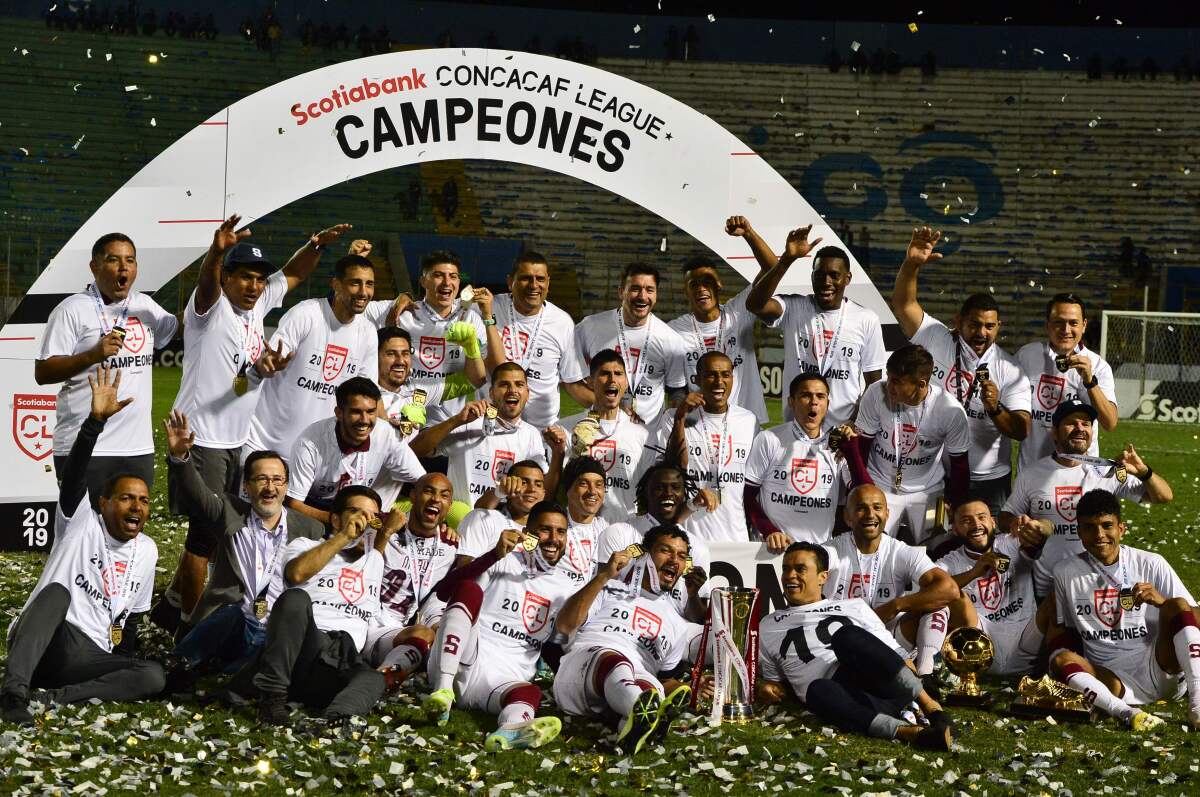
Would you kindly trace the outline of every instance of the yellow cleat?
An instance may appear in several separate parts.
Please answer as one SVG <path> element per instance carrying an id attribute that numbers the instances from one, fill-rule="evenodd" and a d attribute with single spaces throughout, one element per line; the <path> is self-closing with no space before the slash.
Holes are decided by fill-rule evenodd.
<path id="1" fill-rule="evenodd" d="M 1130 722 L 1131 728 L 1135 733 L 1143 733 L 1154 732 L 1161 726 L 1165 724 L 1165 721 L 1156 716 L 1144 711 L 1138 711 L 1133 717 Z"/>
<path id="2" fill-rule="evenodd" d="M 551 716 L 538 717 L 509 728 L 499 728 L 488 736 L 485 742 L 485 749 L 491 752 L 512 749 L 529 749 L 538 748 L 552 741 L 560 735 L 562 724 L 559 718 Z"/>
<path id="3" fill-rule="evenodd" d="M 442 688 L 428 695 L 422 703 L 422 711 L 439 726 L 443 726 L 448 722 L 451 708 L 454 701 L 454 694 L 452 689 Z"/>

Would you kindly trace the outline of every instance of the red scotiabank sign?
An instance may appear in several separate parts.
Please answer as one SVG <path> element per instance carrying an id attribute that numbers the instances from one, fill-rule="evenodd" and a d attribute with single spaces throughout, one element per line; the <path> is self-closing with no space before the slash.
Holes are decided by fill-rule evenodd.
<path id="1" fill-rule="evenodd" d="M 53 432 L 56 413 L 56 397 L 52 395 L 28 394 L 13 394 L 13 408 L 12 431 L 15 442 L 20 450 L 35 461 L 40 461 L 53 453 Z"/>

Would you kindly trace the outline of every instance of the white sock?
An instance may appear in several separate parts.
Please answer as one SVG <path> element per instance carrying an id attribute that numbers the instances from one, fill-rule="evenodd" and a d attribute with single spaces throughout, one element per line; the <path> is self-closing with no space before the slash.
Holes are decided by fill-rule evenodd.
<path id="1" fill-rule="evenodd" d="M 458 603 L 453 603 L 446 609 L 440 623 L 436 642 L 440 647 L 440 652 L 436 677 L 435 690 L 452 688 L 454 679 L 458 671 L 461 655 L 469 637 L 473 630 L 473 619 L 466 609 Z"/>
<path id="2" fill-rule="evenodd" d="M 502 706 L 498 716 L 498 724 L 500 728 L 511 727 L 532 720 L 536 713 L 535 708 L 526 702 L 514 701 Z"/>
<path id="3" fill-rule="evenodd" d="M 424 654 L 416 645 L 402 643 L 392 648 L 383 660 L 381 666 L 387 668 L 396 667 L 407 676 L 416 670 L 421 666 Z"/>
<path id="4" fill-rule="evenodd" d="M 1194 625 L 1183 625 L 1172 638 L 1172 642 L 1177 660 L 1182 670 L 1187 688 L 1189 705 L 1193 711 L 1200 708 L 1200 628 Z"/>
<path id="5" fill-rule="evenodd" d="M 1139 710 L 1117 697 L 1100 681 L 1093 675 L 1080 671 L 1076 671 L 1067 678 L 1066 684 L 1082 692 L 1086 700 L 1104 713 L 1128 723 Z"/>
<path id="6" fill-rule="evenodd" d="M 918 623 L 915 665 L 917 670 L 917 674 L 921 676 L 931 674 L 934 668 L 934 657 L 940 650 L 947 634 L 947 628 L 949 613 L 948 609 L 943 609 L 928 613 L 920 618 Z"/>
<path id="7" fill-rule="evenodd" d="M 604 680 L 603 689 L 604 698 L 612 710 L 622 717 L 627 716 L 643 690 L 635 682 L 632 665 L 627 662 L 621 662 L 615 666 Z"/>

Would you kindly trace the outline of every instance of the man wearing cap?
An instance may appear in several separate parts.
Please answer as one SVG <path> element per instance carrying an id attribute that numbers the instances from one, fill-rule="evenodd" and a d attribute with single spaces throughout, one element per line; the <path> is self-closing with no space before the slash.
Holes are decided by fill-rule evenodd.
<path id="1" fill-rule="evenodd" d="M 263 320 L 268 312 L 282 305 L 284 295 L 304 281 L 315 268 L 323 250 L 351 227 L 342 223 L 312 235 L 281 270 L 275 270 L 260 246 L 247 241 L 250 229 L 237 230 L 241 217 L 234 214 L 218 227 L 200 269 L 196 287 L 185 309 L 185 357 L 182 380 L 173 410 L 185 414 L 196 439 L 190 455 L 204 484 L 217 495 L 239 492 L 240 455 L 259 397 L 260 379 L 251 377 L 252 367 L 263 358 L 266 373 L 271 373 L 275 358 L 265 352 Z M 170 483 L 172 510 L 189 513 L 189 530 L 173 584 L 154 613 L 155 622 L 171 630 L 179 623 L 174 610 L 190 613 L 203 591 L 208 563 L 224 533 L 222 522 L 207 520 L 178 498 L 176 484 Z"/>
<path id="2" fill-rule="evenodd" d="M 1052 571 L 1059 561 L 1084 551 L 1078 535 L 1076 506 L 1080 497 L 1091 490 L 1104 489 L 1119 497 L 1146 503 L 1166 503 L 1174 499 L 1170 485 L 1144 462 L 1130 443 L 1114 461 L 1088 455 L 1097 413 L 1092 405 L 1079 401 L 1059 404 L 1053 416 L 1053 452 L 1020 470 L 1012 493 L 999 515 L 1000 529 L 1022 536 L 1022 541 L 1036 545 L 1045 542 L 1034 572 L 1035 591 L 1040 596 L 1047 595 L 1052 585 Z"/>

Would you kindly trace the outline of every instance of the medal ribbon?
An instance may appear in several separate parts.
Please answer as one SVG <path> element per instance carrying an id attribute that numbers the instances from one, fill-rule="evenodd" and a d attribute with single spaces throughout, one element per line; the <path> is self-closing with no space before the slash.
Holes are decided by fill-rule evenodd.
<path id="1" fill-rule="evenodd" d="M 433 545 L 432 550 L 427 551 L 423 558 L 414 544 L 416 536 L 406 525 L 403 531 L 405 538 L 405 551 L 408 566 L 404 570 L 414 597 L 414 608 L 420 605 L 425 596 L 422 592 L 430 587 L 429 578 L 434 560 L 441 553 L 441 544 L 437 534 L 433 537 Z M 424 565 L 418 564 L 423 559 Z"/>
<path id="2" fill-rule="evenodd" d="M 896 486 L 902 485 L 903 463 L 903 454 L 901 450 L 901 433 L 903 417 L 902 411 L 898 410 L 894 412 L 893 444 L 896 452 Z M 923 421 L 926 406 L 923 401 L 921 407 L 917 414 L 916 422 L 914 426 L 914 452 L 919 446 L 919 429 Z"/>
<path id="3" fill-rule="evenodd" d="M 645 325 L 646 329 L 643 339 L 643 344 L 638 353 L 636 368 L 631 367 L 633 354 L 627 343 L 623 318 L 622 309 L 618 307 L 615 311 L 620 352 L 625 369 L 628 376 L 628 390 L 636 403 L 637 389 L 644 378 L 648 357 L 647 348 L 651 331 L 652 319 L 648 318 Z"/>
<path id="4" fill-rule="evenodd" d="M 626 565 L 618 574 L 618 578 L 625 581 L 627 585 L 627 598 L 636 598 L 642 589 L 641 584 L 644 576 L 648 576 L 650 583 L 649 589 L 655 596 L 662 592 L 657 572 L 648 553 L 644 553 L 642 556 Z"/>
<path id="5" fill-rule="evenodd" d="M 1063 453 L 1056 450 L 1054 456 L 1064 459 L 1077 461 L 1081 463 L 1094 466 L 1099 471 L 1101 476 L 1108 477 L 1112 477 L 1119 466 L 1115 460 L 1081 454 Z"/>
<path id="6" fill-rule="evenodd" d="M 1117 587 L 1119 591 L 1130 587 L 1128 569 L 1128 556 L 1121 556 L 1124 550 L 1124 546 L 1119 546 L 1118 558 L 1118 562 L 1120 566 L 1120 581 L 1115 580 L 1099 562 L 1091 554 L 1086 552 L 1086 560 L 1093 571 L 1099 575 L 1107 582 Z"/>
<path id="7" fill-rule="evenodd" d="M 721 487 L 720 481 L 721 469 L 721 454 L 725 440 L 728 436 L 729 416 L 729 409 L 724 413 L 722 427 L 718 436 L 715 453 L 711 449 L 712 441 L 704 409 L 700 407 L 700 423 L 705 452 L 712 465 L 713 486 L 719 491 Z"/>
<path id="8" fill-rule="evenodd" d="M 107 335 L 115 327 L 125 328 L 128 317 L 128 307 L 130 300 L 129 295 L 120 305 L 120 314 L 117 323 L 109 326 L 107 313 L 103 299 L 96 285 L 93 283 L 88 285 L 87 291 L 93 300 L 103 335 Z"/>
<path id="9" fill-rule="evenodd" d="M 541 330 L 546 311 L 544 305 L 537 315 L 534 329 L 523 351 L 518 355 L 517 348 L 519 344 L 519 329 L 517 325 L 517 312 L 510 295 L 506 304 L 502 305 L 506 307 L 509 321 L 503 329 L 510 330 L 509 339 L 505 343 L 505 349 L 510 361 L 515 362 L 523 368 L 527 368 Z M 503 341 L 503 330 L 501 334 Z"/>
<path id="10" fill-rule="evenodd" d="M 719 351 L 726 354 L 723 341 L 725 315 L 723 307 L 719 307 L 719 313 L 717 334 L 714 349 L 709 349 L 706 343 L 698 322 L 694 314 L 690 315 L 693 328 L 699 346 L 704 353 L 711 351 Z"/>
<path id="11" fill-rule="evenodd" d="M 962 367 L 963 357 L 963 347 L 958 332 L 953 332 L 952 336 L 955 346 L 955 370 L 959 372 L 955 387 L 958 400 L 964 407 L 970 403 L 978 387 L 978 379 L 972 378 L 969 390 L 964 398 L 962 391 L 962 382 L 965 373 Z M 984 357 L 990 350 L 990 346 L 983 356 L 978 357 L 975 364 L 976 370 L 983 364 Z"/>
<path id="12" fill-rule="evenodd" d="M 882 539 L 874 555 L 866 554 L 868 556 L 874 556 L 871 566 L 871 572 L 869 576 L 865 573 L 862 563 L 863 554 L 855 548 L 857 569 L 859 574 L 864 576 L 863 591 L 863 598 L 870 606 L 874 606 L 874 602 L 878 586 L 878 578 L 882 567 L 883 549 Z"/>
<path id="13" fill-rule="evenodd" d="M 813 322 L 816 328 L 816 336 L 812 336 L 812 354 L 820 374 L 824 375 L 832 359 L 832 354 L 836 349 L 837 343 L 839 342 L 845 315 L 846 301 L 843 300 L 838 314 L 838 318 L 834 333 L 820 356 L 817 355 L 816 343 L 818 339 L 825 345 L 824 335 L 825 329 L 824 322 L 822 318 L 823 312 L 814 313 Z M 801 348 L 799 330 L 796 331 L 798 354 Z"/>
<path id="14" fill-rule="evenodd" d="M 270 563 L 266 570 L 259 570 L 259 559 L 260 549 L 258 545 L 259 536 L 254 538 L 255 565 L 254 584 L 257 599 L 264 599 L 271 584 L 272 577 L 286 547 L 287 543 L 286 520 L 286 513 L 282 513 L 276 532 L 277 540 L 273 542 L 273 549 Z M 261 534 L 269 536 L 273 533 L 267 529 L 260 518 L 251 513 L 250 522 L 247 526 L 248 532 L 254 535 Z M 260 589 L 260 578 L 264 581 Z"/>
<path id="15" fill-rule="evenodd" d="M 123 604 L 128 603 L 127 591 L 136 562 L 137 551 L 140 540 L 135 536 L 129 557 L 127 561 L 120 587 L 116 594 L 109 599 L 109 611 L 112 627 L 123 626 L 124 619 L 128 613 L 128 607 Z M 101 543 L 103 560 L 106 570 L 111 573 L 115 582 L 117 574 L 114 560 L 108 546 L 102 539 Z M 118 615 L 116 611 L 119 599 L 121 601 L 120 606 L 122 610 Z M 97 513 L 102 529 L 104 528 L 103 518 Z"/>

